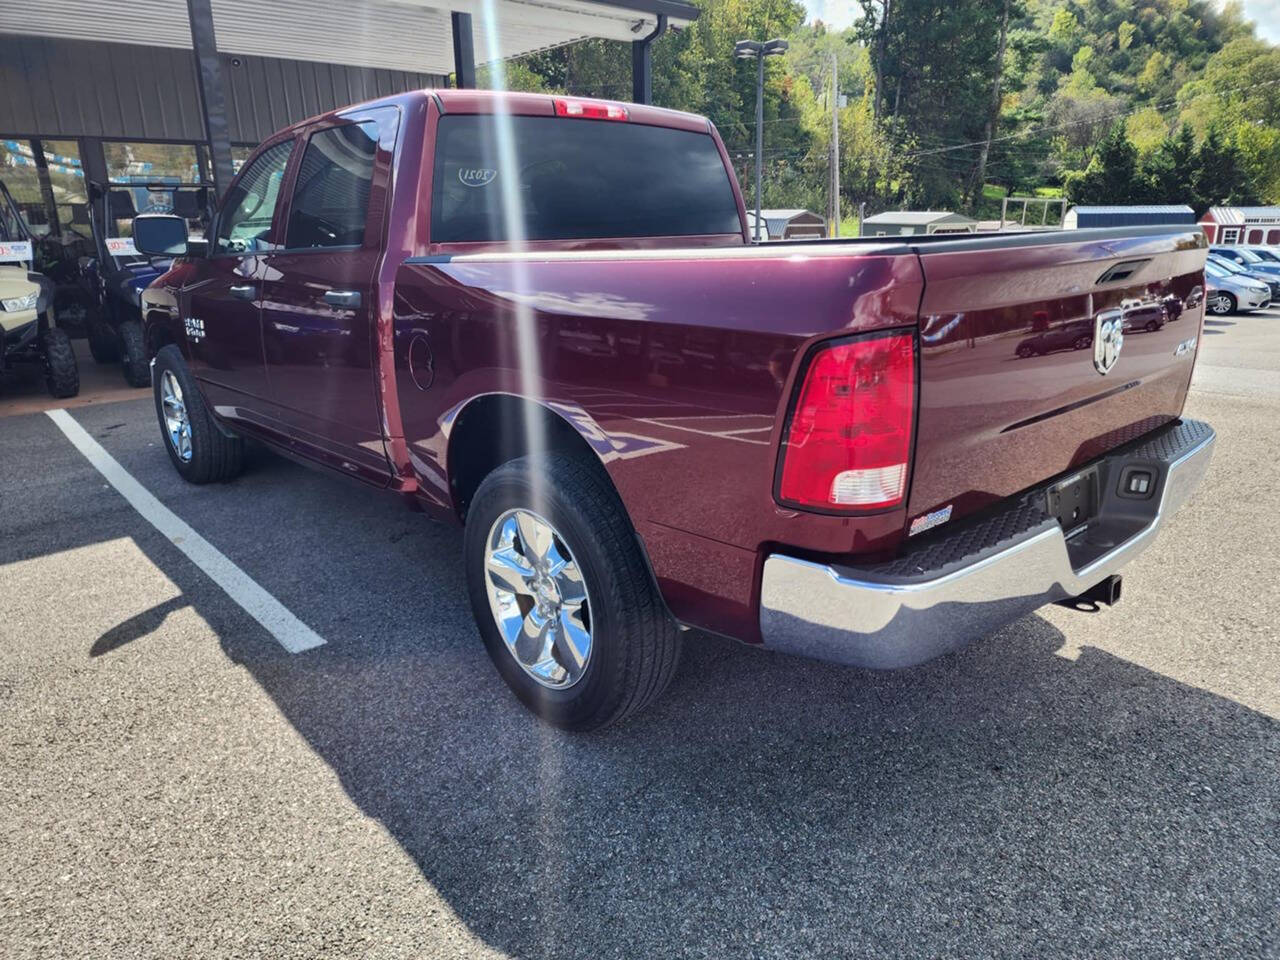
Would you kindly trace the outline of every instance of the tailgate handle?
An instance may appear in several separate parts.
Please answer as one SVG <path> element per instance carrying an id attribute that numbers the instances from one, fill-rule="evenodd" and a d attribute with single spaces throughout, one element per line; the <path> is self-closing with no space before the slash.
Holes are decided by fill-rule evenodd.
<path id="1" fill-rule="evenodd" d="M 236 285 L 229 288 L 230 295 L 238 299 L 250 301 L 255 298 L 256 290 L 256 286 L 251 284 L 249 285 Z"/>
<path id="2" fill-rule="evenodd" d="M 323 298 L 326 303 L 334 306 L 350 308 L 360 307 L 361 301 L 361 295 L 359 291 L 341 290 L 329 290 L 324 293 Z"/>

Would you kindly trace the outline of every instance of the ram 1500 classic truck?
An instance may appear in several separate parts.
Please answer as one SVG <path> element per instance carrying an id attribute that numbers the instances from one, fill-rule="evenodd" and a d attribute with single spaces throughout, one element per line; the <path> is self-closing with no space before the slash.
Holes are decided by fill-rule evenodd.
<path id="1" fill-rule="evenodd" d="M 418 507 L 465 524 L 463 565 L 479 632 L 499 672 L 524 703 L 554 725 L 592 729 L 648 704 L 672 678 L 685 627 L 842 663 L 881 668 L 911 666 L 984 635 L 1050 601 L 1118 598 L 1120 568 L 1141 551 L 1202 478 L 1215 436 L 1210 426 L 1181 417 L 1200 337 L 1206 242 L 1194 226 L 750 244 L 742 198 L 720 137 L 705 118 L 643 106 L 540 95 L 418 91 L 336 111 L 285 129 L 258 147 L 231 184 L 204 239 L 188 241 L 181 219 L 141 215 L 134 224 L 138 248 L 176 261 L 142 296 L 157 413 L 171 462 L 191 482 L 227 481 L 240 470 L 245 437 L 399 495 Z M 1180 323 L 1126 324 L 1136 308 L 1181 303 Z M 1030 337 L 1064 331 L 1075 350 L 1020 350 Z"/>

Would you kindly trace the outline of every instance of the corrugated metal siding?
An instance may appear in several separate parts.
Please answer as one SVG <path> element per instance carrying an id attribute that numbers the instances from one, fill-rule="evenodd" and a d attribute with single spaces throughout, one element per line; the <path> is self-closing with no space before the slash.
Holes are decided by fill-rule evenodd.
<path id="1" fill-rule="evenodd" d="M 204 137 L 193 54 L 190 50 L 0 34 L 0 133 L 64 137 L 199 140 Z M 226 54 L 222 59 L 228 102 L 228 118 L 232 141 L 253 143 L 294 122 L 339 106 L 405 90 L 443 86 L 443 77 L 402 71 Z"/>

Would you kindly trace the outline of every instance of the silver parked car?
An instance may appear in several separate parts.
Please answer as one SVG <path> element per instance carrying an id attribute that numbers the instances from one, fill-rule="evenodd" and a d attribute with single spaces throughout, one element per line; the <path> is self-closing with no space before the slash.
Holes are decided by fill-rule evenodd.
<path id="1" fill-rule="evenodd" d="M 1263 309 L 1271 304 L 1271 288 L 1261 281 L 1252 279 L 1242 274 L 1230 272 L 1212 259 L 1206 263 L 1205 270 L 1208 289 L 1206 299 L 1207 311 L 1215 315 L 1223 315 L 1241 311 Z"/>
<path id="2" fill-rule="evenodd" d="M 1253 264 L 1242 264 L 1210 252 L 1208 260 L 1230 273 L 1266 284 L 1270 291 L 1272 301 L 1280 301 L 1280 272 L 1272 273 L 1257 269 Z"/>

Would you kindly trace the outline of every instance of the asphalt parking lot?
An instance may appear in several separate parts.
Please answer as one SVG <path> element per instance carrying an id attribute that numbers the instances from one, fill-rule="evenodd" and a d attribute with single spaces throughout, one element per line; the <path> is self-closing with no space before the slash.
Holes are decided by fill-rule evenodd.
<path id="1" fill-rule="evenodd" d="M 770 655 L 706 636 L 691 637 L 679 675 L 662 702 L 627 725 L 586 737 L 539 727 L 504 689 L 471 624 L 458 567 L 460 534 L 362 490 L 258 450 L 246 475 L 229 486 L 187 487 L 167 462 L 148 395 L 71 410 L 77 422 L 150 492 L 322 637 L 325 645 L 291 655 L 123 499 L 44 413 L 0 418 L 0 956 L 23 957 L 689 957 L 1280 956 L 1280 483 L 1280 310 L 1209 321 L 1188 413 L 1217 427 L 1219 443 L 1206 484 L 1126 576 L 1122 605 L 1094 614 L 1049 608 L 960 653 L 909 671 L 879 674 Z"/>

